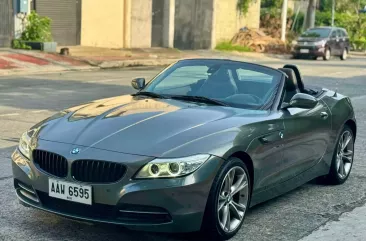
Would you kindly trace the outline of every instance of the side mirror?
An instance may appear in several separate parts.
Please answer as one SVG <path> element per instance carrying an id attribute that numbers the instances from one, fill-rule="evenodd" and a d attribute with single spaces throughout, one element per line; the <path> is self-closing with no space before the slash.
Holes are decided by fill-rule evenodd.
<path id="1" fill-rule="evenodd" d="M 318 100 L 314 97 L 310 95 L 302 93 L 298 93 L 294 95 L 290 101 L 288 107 L 293 107 L 297 108 L 310 109 L 314 108 L 318 103 Z"/>
<path id="2" fill-rule="evenodd" d="M 137 90 L 140 90 L 144 88 L 145 86 L 145 79 L 143 78 L 135 78 L 137 79 L 133 79 L 131 83 L 132 87 Z"/>

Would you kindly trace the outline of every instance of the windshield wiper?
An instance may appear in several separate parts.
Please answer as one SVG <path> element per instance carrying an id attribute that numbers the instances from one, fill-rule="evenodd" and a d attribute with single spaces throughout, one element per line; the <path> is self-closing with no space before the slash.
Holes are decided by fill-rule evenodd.
<path id="1" fill-rule="evenodd" d="M 152 92 L 140 91 L 142 92 L 138 92 L 134 94 L 131 95 L 134 96 L 146 96 L 154 98 L 166 99 L 168 97 L 166 96 Z"/>
<path id="2" fill-rule="evenodd" d="M 177 95 L 175 96 L 171 96 L 172 99 L 182 100 L 198 102 L 206 103 L 211 104 L 222 106 L 229 106 L 229 105 L 221 101 L 206 97 L 202 96 L 189 96 L 181 95 Z"/>

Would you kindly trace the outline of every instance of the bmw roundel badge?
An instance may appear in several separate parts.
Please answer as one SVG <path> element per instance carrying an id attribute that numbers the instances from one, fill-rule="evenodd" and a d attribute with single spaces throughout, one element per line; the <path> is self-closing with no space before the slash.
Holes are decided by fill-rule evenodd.
<path id="1" fill-rule="evenodd" d="M 80 153 L 80 149 L 78 148 L 74 148 L 73 150 L 72 148 L 71 154 L 76 154 Z"/>

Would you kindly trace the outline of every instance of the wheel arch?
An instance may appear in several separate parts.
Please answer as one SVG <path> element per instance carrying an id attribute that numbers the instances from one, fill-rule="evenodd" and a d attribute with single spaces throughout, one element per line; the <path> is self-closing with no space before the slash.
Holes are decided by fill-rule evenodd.
<path id="1" fill-rule="evenodd" d="M 355 121 L 351 119 L 350 119 L 346 121 L 345 125 L 351 128 L 352 131 L 354 136 L 354 140 L 356 140 L 357 130 L 357 126 Z"/>
<path id="2" fill-rule="evenodd" d="M 253 187 L 254 175 L 254 167 L 252 159 L 248 153 L 241 151 L 239 151 L 234 153 L 229 157 L 234 157 L 239 159 L 243 161 L 247 168 L 249 172 L 250 178 L 250 182 L 251 186 L 252 187 Z M 252 188 L 251 188 L 251 189 L 252 192 Z"/>

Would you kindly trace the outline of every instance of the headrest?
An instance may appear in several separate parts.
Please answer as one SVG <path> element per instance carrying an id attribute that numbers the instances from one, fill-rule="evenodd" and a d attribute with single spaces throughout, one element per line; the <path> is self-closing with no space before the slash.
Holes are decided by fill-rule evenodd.
<path id="1" fill-rule="evenodd" d="M 280 71 L 284 72 L 287 76 L 285 85 L 285 89 L 288 91 L 294 91 L 298 89 L 298 85 L 296 76 L 293 70 L 288 68 L 279 68 Z"/>
<path id="2" fill-rule="evenodd" d="M 301 92 L 303 92 L 305 88 L 304 86 L 302 77 L 298 67 L 295 65 L 291 64 L 287 64 L 282 67 L 284 68 L 292 69 L 294 71 L 297 81 L 298 86 Z"/>

